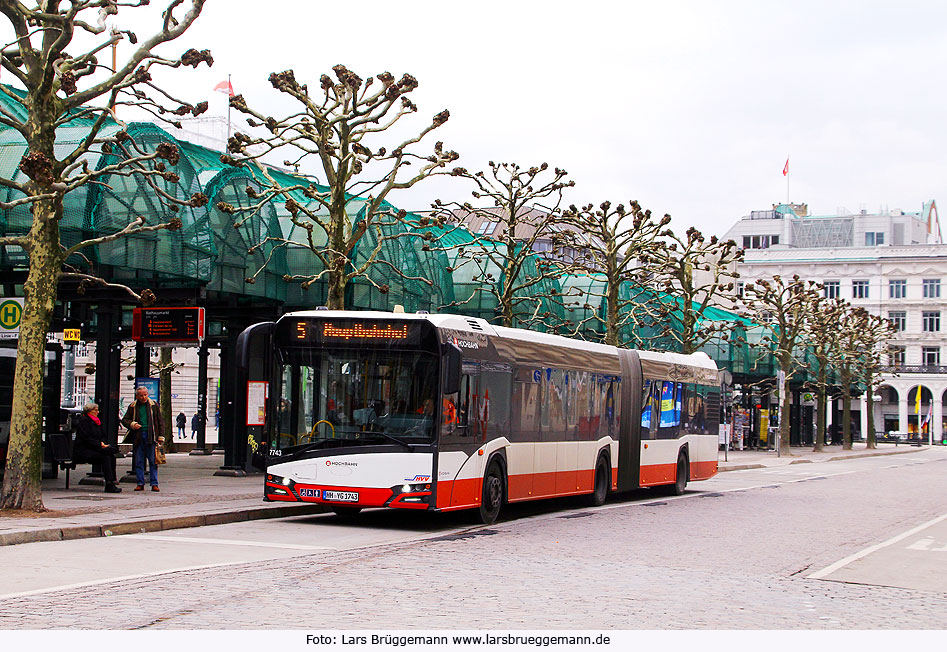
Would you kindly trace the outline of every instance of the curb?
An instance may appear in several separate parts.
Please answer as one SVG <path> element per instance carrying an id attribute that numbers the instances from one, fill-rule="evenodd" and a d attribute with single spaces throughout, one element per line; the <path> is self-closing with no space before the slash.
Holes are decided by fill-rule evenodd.
<path id="1" fill-rule="evenodd" d="M 914 448 L 910 450 L 878 451 L 870 451 L 855 453 L 827 458 L 823 460 L 803 459 L 798 459 L 790 461 L 787 465 L 832 461 L 841 461 L 858 458 L 895 455 L 914 453 L 924 450 L 923 448 Z M 725 467 L 718 463 L 718 473 L 732 471 L 766 468 L 781 466 L 780 464 L 769 464 L 757 463 L 737 464 Z"/>
<path id="2" fill-rule="evenodd" d="M 251 508 L 189 516 L 112 522 L 99 525 L 64 527 L 55 527 L 0 534 L 0 546 L 37 542 L 43 542 L 92 538 L 215 525 L 244 521 L 277 518 L 324 513 L 328 511 L 320 505 L 282 505 L 266 508 Z"/>

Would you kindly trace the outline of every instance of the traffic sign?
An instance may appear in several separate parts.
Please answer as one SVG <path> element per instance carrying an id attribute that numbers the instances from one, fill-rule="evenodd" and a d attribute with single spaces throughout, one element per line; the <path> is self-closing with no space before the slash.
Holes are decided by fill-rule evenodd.
<path id="1" fill-rule="evenodd" d="M 67 328 L 63 330 L 64 342 L 77 342 L 81 341 L 81 329 L 73 329 Z"/>
<path id="2" fill-rule="evenodd" d="M 23 310 L 24 298 L 7 298 L 5 299 L 0 299 L 0 339 L 18 339 Z"/>

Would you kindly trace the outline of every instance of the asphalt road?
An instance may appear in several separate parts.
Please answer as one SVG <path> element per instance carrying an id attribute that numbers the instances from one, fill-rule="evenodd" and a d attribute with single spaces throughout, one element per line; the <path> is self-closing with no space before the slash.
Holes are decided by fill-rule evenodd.
<path id="1" fill-rule="evenodd" d="M 934 449 L 913 454 L 729 472 L 691 486 L 683 497 L 668 497 L 648 490 L 614 498 L 601 508 L 584 508 L 570 500 L 511 506 L 496 526 L 475 526 L 469 514 L 430 515 L 382 510 L 363 512 L 354 522 L 327 515 L 249 522 L 148 534 L 11 546 L 0 549 L 0 629 L 36 628 L 205 629 L 241 628 L 616 629 L 730 628 L 775 629 L 943 629 L 947 597 L 947 449 Z"/>

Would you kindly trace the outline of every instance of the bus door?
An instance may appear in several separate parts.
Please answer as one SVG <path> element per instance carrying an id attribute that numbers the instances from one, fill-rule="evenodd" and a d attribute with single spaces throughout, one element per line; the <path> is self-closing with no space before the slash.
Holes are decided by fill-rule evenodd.
<path id="1" fill-rule="evenodd" d="M 439 445 L 438 451 L 455 456 L 460 452 L 467 458 L 460 465 L 458 471 L 465 477 L 482 477 L 484 470 L 484 458 L 475 454 L 484 441 L 485 427 L 481 429 L 480 411 L 481 404 L 480 362 L 476 360 L 463 360 L 458 391 L 443 396 L 441 408 Z M 479 496 L 479 487 L 475 487 L 473 483 L 462 483 L 452 482 L 451 487 L 451 494 L 447 503 L 442 502 L 449 496 L 441 496 L 442 504 L 473 504 Z"/>
<path id="2" fill-rule="evenodd" d="M 271 440 L 269 433 L 272 428 L 274 411 L 272 405 L 275 396 L 273 379 L 273 334 L 275 330 L 275 322 L 265 322 L 248 327 L 238 336 L 236 368 L 237 372 L 234 427 L 234 466 L 243 466 L 246 471 L 265 470 L 265 460 L 262 447 Z"/>

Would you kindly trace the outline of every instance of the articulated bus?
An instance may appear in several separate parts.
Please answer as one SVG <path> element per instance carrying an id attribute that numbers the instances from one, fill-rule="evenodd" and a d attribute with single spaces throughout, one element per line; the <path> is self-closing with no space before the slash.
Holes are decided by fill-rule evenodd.
<path id="1" fill-rule="evenodd" d="M 504 504 L 545 498 L 584 495 L 589 504 L 601 505 L 609 493 L 664 485 L 675 494 L 682 494 L 688 481 L 707 479 L 716 473 L 720 392 L 716 364 L 704 353 L 687 355 L 629 350 L 525 330 L 494 326 L 481 319 L 452 315 L 314 310 L 283 315 L 278 321 L 253 325 L 238 337 L 238 381 L 247 383 L 247 407 L 250 438 L 260 443 L 267 462 L 263 500 L 320 503 L 345 516 L 372 507 L 441 511 L 476 509 L 484 523 L 494 522 Z"/>

